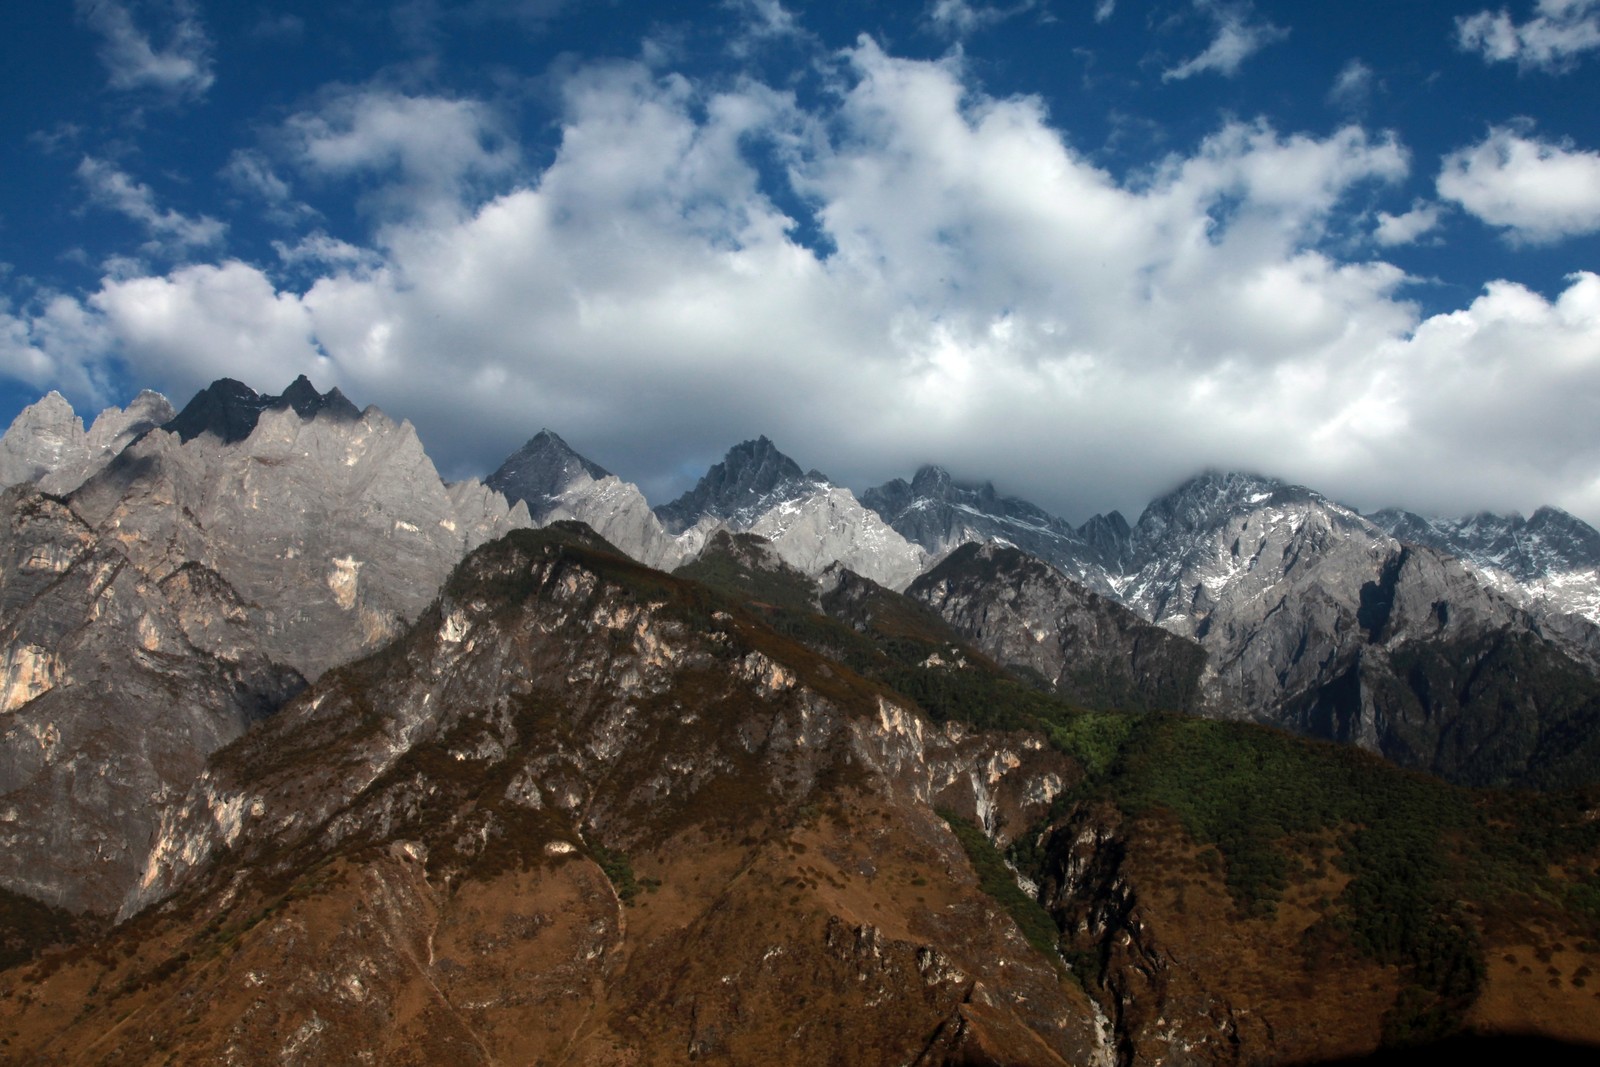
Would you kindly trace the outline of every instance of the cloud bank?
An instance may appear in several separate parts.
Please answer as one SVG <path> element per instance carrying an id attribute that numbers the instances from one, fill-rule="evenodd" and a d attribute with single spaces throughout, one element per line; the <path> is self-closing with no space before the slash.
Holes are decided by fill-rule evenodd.
<path id="1" fill-rule="evenodd" d="M 1394 502 L 1440 511 L 1555 503 L 1600 520 L 1600 441 L 1591 431 L 1600 389 L 1600 276 L 1575 274 L 1552 300 L 1511 282 L 1494 282 L 1461 310 L 1426 318 L 1406 296 L 1406 274 L 1336 231 L 1356 200 L 1402 181 L 1414 163 L 1395 137 L 1350 124 L 1323 137 L 1282 132 L 1262 121 L 1225 121 L 1195 147 L 1120 180 L 1073 148 L 1036 97 L 987 95 L 958 57 L 910 61 L 863 37 L 834 63 L 820 103 L 750 78 L 712 85 L 638 62 L 578 66 L 561 81 L 560 143 L 552 159 L 531 168 L 488 104 L 374 88 L 343 90 L 284 120 L 270 143 L 274 164 L 306 182 L 359 183 L 367 210 L 364 235 L 314 230 L 277 246 L 275 262 L 190 262 L 163 272 L 108 273 L 95 292 L 0 310 L 0 369 L 28 380 L 66 383 L 80 401 L 103 399 L 113 368 L 179 397 L 222 374 L 275 390 L 300 373 L 413 420 L 449 474 L 483 473 L 543 425 L 662 500 L 738 440 L 766 432 L 800 461 L 859 488 L 937 461 L 1080 519 L 1095 509 L 1136 507 L 1203 465 L 1260 467 L 1372 508 Z M 1564 210 L 1502 195 L 1522 168 L 1521 134 L 1498 131 L 1445 166 L 1439 194 L 1531 239 Z M 1438 221 L 1431 207 L 1378 220 L 1378 241 L 1415 240 Z M 1566 148 L 1531 167 L 1589 166 Z"/>

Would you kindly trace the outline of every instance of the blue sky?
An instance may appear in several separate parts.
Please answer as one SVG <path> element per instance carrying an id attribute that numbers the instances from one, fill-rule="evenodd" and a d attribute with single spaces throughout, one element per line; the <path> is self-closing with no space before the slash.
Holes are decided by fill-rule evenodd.
<path id="1" fill-rule="evenodd" d="M 199 0 L 82 0 L 16 11 L 0 65 L 0 417 L 57 388 L 86 416 L 148 385 L 179 402 L 223 374 L 275 392 L 300 373 L 413 422 L 447 477 L 482 474 L 543 425 L 663 500 L 738 440 L 765 432 L 798 460 L 858 489 L 934 461 L 1077 518 L 1115 506 L 1129 511 L 1202 466 L 1245 467 L 1307 483 L 1365 509 L 1392 504 L 1445 513 L 1557 504 L 1600 522 L 1600 92 L 1600 0 L 1482 3 L 1067 0 L 649 4 L 523 0 L 202 4 Z"/>

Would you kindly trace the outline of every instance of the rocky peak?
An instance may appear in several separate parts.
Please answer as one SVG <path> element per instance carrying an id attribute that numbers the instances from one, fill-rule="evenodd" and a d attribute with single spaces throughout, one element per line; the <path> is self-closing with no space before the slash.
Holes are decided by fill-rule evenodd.
<path id="1" fill-rule="evenodd" d="M 914 474 L 910 487 L 913 493 L 920 497 L 941 498 L 947 495 L 954 482 L 948 471 L 938 465 L 924 465 Z"/>
<path id="2" fill-rule="evenodd" d="M 936 555 L 967 542 L 1001 541 L 1017 546 L 1104 592 L 1110 591 L 1103 554 L 1085 540 L 1072 525 L 1028 501 L 1000 494 L 990 482 L 961 483 L 940 467 L 928 465 L 919 469 L 909 484 L 899 479 L 863 493 L 861 499 L 903 536 Z"/>
<path id="3" fill-rule="evenodd" d="M 227 445 L 249 438 L 264 411 L 293 409 L 303 420 L 326 417 L 353 421 L 360 417 L 360 411 L 336 388 L 320 394 L 305 376 L 301 375 L 279 396 L 260 394 L 244 383 L 228 378 L 218 379 L 197 393 L 178 415 L 166 422 L 162 428 L 177 433 L 185 443 L 209 431 Z"/>
<path id="4" fill-rule="evenodd" d="M 1080 526 L 1077 531 L 1079 537 L 1093 550 L 1094 556 L 1105 569 L 1114 574 L 1126 571 L 1131 560 L 1132 530 L 1124 516 L 1115 510 L 1107 514 L 1097 514 Z"/>
<path id="5" fill-rule="evenodd" d="M 23 409 L 0 440 L 0 486 L 10 486 L 34 480 L 66 464 L 81 462 L 87 458 L 88 444 L 82 423 L 69 402 L 58 392 L 52 391 L 38 401 Z"/>
<path id="6" fill-rule="evenodd" d="M 485 482 L 488 487 L 504 494 L 509 502 L 525 501 L 535 521 L 542 521 L 554 510 L 563 491 L 584 476 L 596 482 L 611 476 L 610 472 L 577 453 L 558 435 L 547 429 L 543 429 L 509 457 Z"/>
<path id="7" fill-rule="evenodd" d="M 1141 515 L 1134 531 L 1135 539 L 1150 544 L 1166 536 L 1198 533 L 1222 523 L 1231 515 L 1267 504 L 1319 498 L 1309 490 L 1274 479 L 1246 472 L 1227 472 L 1212 469 L 1195 476 L 1149 504 Z"/>
<path id="8" fill-rule="evenodd" d="M 1369 520 L 1399 540 L 1427 547 L 1459 558 L 1491 584 L 1544 610 L 1600 622 L 1600 532 L 1561 509 L 1545 506 L 1526 519 L 1519 514 L 1499 515 L 1487 511 L 1458 519 L 1431 518 L 1398 509 L 1385 509 L 1372 514 Z"/>
<path id="9" fill-rule="evenodd" d="M 738 528 L 747 527 L 763 514 L 780 504 L 808 496 L 827 483 L 827 478 L 815 469 L 804 473 L 797 463 L 779 450 L 765 435 L 736 445 L 728 451 L 723 461 L 711 467 L 694 488 L 677 499 L 656 509 L 656 513 L 668 530 L 675 533 L 685 530 L 708 515 L 723 520 Z"/>

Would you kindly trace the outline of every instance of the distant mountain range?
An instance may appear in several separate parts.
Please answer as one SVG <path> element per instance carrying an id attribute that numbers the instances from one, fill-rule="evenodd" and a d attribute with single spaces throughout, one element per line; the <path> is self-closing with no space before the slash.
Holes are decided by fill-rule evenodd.
<path id="1" fill-rule="evenodd" d="M 561 1058 L 581 1046 L 592 1063 L 743 1057 L 797 1039 L 814 1059 L 860 1062 L 1157 1063 L 1181 1043 L 1217 1063 L 1354 1052 L 1469 1025 L 1506 1029 L 1481 989 L 1496 982 L 1552 1018 L 1573 1018 L 1585 986 L 1493 962 L 1588 942 L 1582 882 L 1600 863 L 1587 792 L 1600 784 L 1600 533 L 1559 510 L 1443 521 L 1390 510 L 1365 517 L 1306 488 L 1243 472 L 1203 472 L 1150 504 L 1132 524 L 1114 512 L 1077 525 L 931 466 L 855 495 L 760 438 L 735 445 L 690 491 L 662 506 L 543 429 L 483 481 L 443 482 L 411 426 L 300 378 L 276 396 L 224 378 L 178 410 L 154 392 L 84 423 L 56 393 L 22 411 L 0 443 L 0 963 L 118 922 L 103 956 L 0 972 L 0 1032 L 49 1060 L 81 1058 L 118 1017 L 184 1056 L 348 1060 L 397 1026 L 433 1059 Z M 1535 934 L 1473 879 L 1498 863 L 1547 909 Z M 1338 742 L 1466 787 L 1581 790 L 1538 802 L 1469 794 L 1291 734 Z M 1251 978 L 1183 960 L 1233 959 L 1232 924 L 1251 945 Z M 1546 823 L 1563 827 L 1519 851 L 1480 843 Z M 1306 984 L 1314 968 L 1366 1013 L 1357 1019 Z M 1374 910 L 1403 916 L 1387 934 L 1362 924 Z M 531 1019 L 559 1019 L 567 1038 L 540 1037 Z M 1167 865 L 1195 889 L 1168 899 Z M 842 1028 L 807 1030 L 821 1003 Z M 1459 837 L 1442 853 L 1428 820 Z M 1540 1032 L 1600 1039 L 1600 1026 Z M 213 960 L 228 982 L 200 981 Z"/>

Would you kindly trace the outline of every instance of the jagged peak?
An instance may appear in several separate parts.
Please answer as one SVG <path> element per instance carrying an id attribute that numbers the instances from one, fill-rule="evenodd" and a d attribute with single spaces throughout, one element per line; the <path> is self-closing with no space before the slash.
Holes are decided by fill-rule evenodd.
<path id="1" fill-rule="evenodd" d="M 571 485 L 585 476 L 595 481 L 611 477 L 611 472 L 582 456 L 553 431 L 543 427 L 484 481 L 484 485 L 503 494 L 510 503 L 524 502 L 532 516 L 541 521 L 553 510 L 557 498 Z"/>
<path id="2" fill-rule="evenodd" d="M 303 373 L 279 395 L 262 394 L 240 381 L 226 377 L 218 379 L 199 391 L 177 415 L 163 425 L 163 429 L 176 433 L 185 443 L 209 431 L 227 445 L 249 438 L 264 411 L 292 409 L 303 420 L 326 417 L 351 421 L 359 420 L 363 414 L 336 388 L 321 394 Z"/>
<path id="3" fill-rule="evenodd" d="M 815 469 L 804 471 L 766 436 L 740 442 L 729 449 L 720 463 L 714 464 L 692 489 L 671 502 L 655 509 L 657 515 L 670 532 L 681 532 L 706 515 L 743 522 L 753 521 L 762 510 L 809 494 L 829 483 L 825 475 Z"/>

